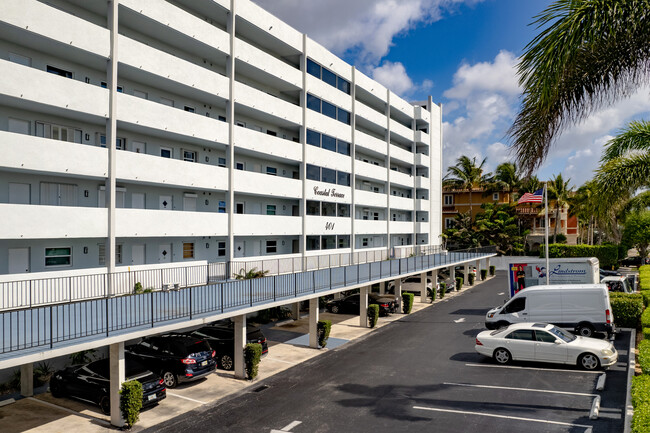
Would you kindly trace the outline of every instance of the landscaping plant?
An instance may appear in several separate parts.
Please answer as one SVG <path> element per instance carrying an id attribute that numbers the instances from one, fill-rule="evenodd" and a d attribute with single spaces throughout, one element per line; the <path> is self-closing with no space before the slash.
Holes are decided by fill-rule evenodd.
<path id="1" fill-rule="evenodd" d="M 462 290 L 461 289 L 463 285 L 464 281 L 463 277 L 456 277 L 456 291 Z"/>
<path id="2" fill-rule="evenodd" d="M 481 269 L 480 272 L 481 280 L 485 280 L 487 277 L 487 271 L 488 273 L 487 269 Z"/>
<path id="3" fill-rule="evenodd" d="M 643 310 L 643 295 L 636 293 L 632 294 L 612 292 L 610 295 L 610 300 L 612 307 L 612 311 L 615 321 L 617 327 L 632 328 L 637 328 L 642 316 Z"/>
<path id="4" fill-rule="evenodd" d="M 475 279 L 475 274 L 472 272 L 470 272 L 468 276 L 468 282 L 471 287 L 474 283 Z"/>
<path id="5" fill-rule="evenodd" d="M 368 324 L 370 328 L 374 328 L 375 327 L 378 320 L 379 314 L 379 306 L 375 304 L 373 304 L 368 306 L 367 312 Z"/>
<path id="6" fill-rule="evenodd" d="M 402 302 L 403 312 L 404 314 L 408 314 L 411 312 L 413 304 L 414 296 L 413 294 L 408 292 L 404 292 L 403 294 L 402 292 Z"/>
<path id="7" fill-rule="evenodd" d="M 132 380 L 123 383 L 120 392 L 120 410 L 123 418 L 128 428 L 131 428 L 139 419 L 139 414 L 142 407 L 143 391 L 142 384 L 136 380 Z"/>
<path id="8" fill-rule="evenodd" d="M 441 282 L 440 285 L 440 299 L 444 298 L 444 297 L 446 293 L 446 289 L 447 285 L 445 282 Z"/>
<path id="9" fill-rule="evenodd" d="M 319 320 L 317 324 L 318 342 L 320 347 L 325 348 L 328 340 L 331 328 L 331 321 L 327 320 Z"/>
<path id="10" fill-rule="evenodd" d="M 257 343 L 250 343 L 245 345 L 244 352 L 244 357 L 246 376 L 248 380 L 252 380 L 256 378 L 258 374 L 258 369 L 263 349 L 261 344 Z"/>
<path id="11" fill-rule="evenodd" d="M 490 276 L 494 276 L 495 275 L 495 271 L 496 269 L 494 265 L 491 265 L 489 268 L 489 270 Z"/>

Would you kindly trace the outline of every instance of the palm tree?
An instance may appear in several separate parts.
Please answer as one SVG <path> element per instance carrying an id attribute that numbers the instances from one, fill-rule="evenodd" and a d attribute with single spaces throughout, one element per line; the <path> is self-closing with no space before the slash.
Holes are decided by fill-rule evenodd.
<path id="1" fill-rule="evenodd" d="M 553 238 L 553 243 L 556 243 L 557 231 L 560 224 L 560 210 L 564 208 L 568 204 L 571 188 L 569 187 L 570 179 L 564 181 L 561 173 L 553 177 L 548 183 L 548 193 L 551 198 L 555 200 L 555 224 Z"/>
<path id="2" fill-rule="evenodd" d="M 497 166 L 495 173 L 488 186 L 487 187 L 488 192 L 497 192 L 504 191 L 510 193 L 508 203 L 512 203 L 514 192 L 519 190 L 522 183 L 522 179 L 518 168 L 516 164 L 511 162 L 505 162 Z"/>
<path id="3" fill-rule="evenodd" d="M 254 267 L 246 272 L 246 268 L 242 268 L 238 274 L 234 274 L 234 278 L 237 280 L 244 280 L 261 278 L 265 276 L 270 271 L 266 270 L 260 270 L 258 271 L 256 267 Z"/>
<path id="4" fill-rule="evenodd" d="M 598 187 L 595 181 L 591 180 L 578 188 L 575 195 L 569 199 L 569 215 L 573 216 L 577 216 L 579 221 L 585 223 L 587 229 L 584 243 L 593 245 L 594 233 L 598 219 L 599 209 L 599 200 Z M 582 238 L 582 229 L 581 236 Z"/>
<path id="5" fill-rule="evenodd" d="M 648 82 L 648 64 L 650 60 L 650 20 L 646 18 L 650 6 L 650 0 L 611 1 L 601 0 L 557 0 L 536 17 L 535 24 L 544 29 L 527 45 L 518 66 L 519 83 L 523 88 L 523 100 L 521 108 L 508 134 L 516 151 L 518 163 L 529 172 L 540 166 L 547 154 L 552 143 L 563 129 L 579 122 L 599 108 L 631 93 L 642 85 Z"/>
<path id="6" fill-rule="evenodd" d="M 542 184 L 537 177 L 533 175 L 526 178 L 522 180 L 519 190 L 519 194 L 532 193 L 538 190 L 544 186 Z"/>
<path id="7" fill-rule="evenodd" d="M 469 191 L 470 219 L 472 216 L 472 192 L 473 188 L 477 187 L 481 188 L 487 184 L 490 176 L 489 173 L 483 175 L 483 168 L 487 158 L 484 158 L 478 166 L 476 163 L 476 157 L 471 159 L 465 155 L 458 158 L 456 165 L 449 167 L 446 175 L 443 180 L 443 186 Z"/>

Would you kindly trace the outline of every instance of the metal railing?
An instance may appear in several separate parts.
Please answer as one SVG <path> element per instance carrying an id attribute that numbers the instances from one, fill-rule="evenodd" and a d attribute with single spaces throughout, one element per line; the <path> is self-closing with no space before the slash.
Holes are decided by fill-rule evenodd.
<path id="1" fill-rule="evenodd" d="M 493 246 L 475 249 L 423 255 L 286 274 L 281 274 L 257 279 L 229 281 L 171 290 L 69 302 L 0 312 L 0 355 L 37 348 L 51 348 L 60 343 L 93 339 L 141 330 L 175 322 L 231 312 L 250 307 L 262 306 L 279 301 L 288 301 L 306 295 L 362 284 L 411 273 L 470 260 L 476 260 L 496 254 Z"/>

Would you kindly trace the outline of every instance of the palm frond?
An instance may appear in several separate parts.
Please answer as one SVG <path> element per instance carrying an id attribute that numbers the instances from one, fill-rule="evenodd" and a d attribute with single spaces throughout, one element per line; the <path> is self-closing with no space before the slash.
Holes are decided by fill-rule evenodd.
<path id="1" fill-rule="evenodd" d="M 635 121 L 630 123 L 627 127 L 618 132 L 620 133 L 608 142 L 606 149 L 600 162 L 607 162 L 618 157 L 620 157 L 632 151 L 641 151 L 650 152 L 650 122 L 642 121 Z"/>

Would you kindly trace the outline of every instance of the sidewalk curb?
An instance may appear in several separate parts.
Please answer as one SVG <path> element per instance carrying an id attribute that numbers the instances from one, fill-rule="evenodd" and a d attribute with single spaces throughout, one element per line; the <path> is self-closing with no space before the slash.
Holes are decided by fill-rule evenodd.
<path id="1" fill-rule="evenodd" d="M 626 400 L 624 410 L 625 410 L 624 417 L 624 433 L 629 433 L 631 430 L 631 424 L 633 413 L 633 408 L 631 402 L 631 384 L 635 369 L 635 358 L 634 353 L 636 338 L 636 329 L 631 329 L 630 341 L 628 354 L 629 362 L 628 367 Z"/>

